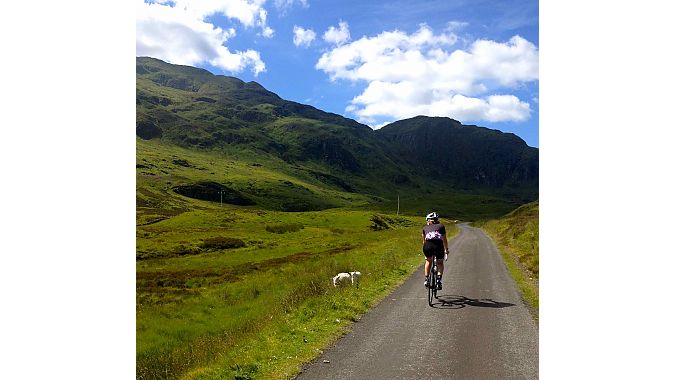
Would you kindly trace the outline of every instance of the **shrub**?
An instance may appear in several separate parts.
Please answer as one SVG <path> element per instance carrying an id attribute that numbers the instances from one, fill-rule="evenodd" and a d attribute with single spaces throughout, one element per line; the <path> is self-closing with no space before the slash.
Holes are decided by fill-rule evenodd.
<path id="1" fill-rule="evenodd" d="M 289 224 L 284 224 L 271 226 L 267 226 L 265 227 L 266 231 L 273 233 L 281 234 L 289 232 L 296 232 L 304 228 L 305 227 L 301 224 L 297 223 L 293 223 Z"/>
<path id="2" fill-rule="evenodd" d="M 370 219 L 372 223 L 370 228 L 375 231 L 383 230 L 392 228 L 401 227 L 409 227 L 415 224 L 407 219 L 399 216 L 393 217 L 378 214 L 374 214 Z"/>
<path id="3" fill-rule="evenodd" d="M 249 380 L 254 379 L 260 370 L 259 365 L 255 364 L 248 364 L 241 366 L 238 364 L 234 364 L 236 365 L 230 367 L 232 372 L 234 380 Z"/>
<path id="4" fill-rule="evenodd" d="M 181 256 L 188 255 L 195 255 L 201 253 L 200 247 L 196 247 L 182 244 L 174 248 L 171 252 L 172 254 Z"/>
<path id="5" fill-rule="evenodd" d="M 375 231 L 390 229 L 389 225 L 383 216 L 376 214 L 375 214 L 369 219 L 372 223 L 371 227 L 370 228 Z"/>
<path id="6" fill-rule="evenodd" d="M 243 247 L 246 246 L 246 243 L 240 239 L 236 238 L 224 237 L 213 237 L 205 239 L 202 244 L 202 248 L 212 250 L 230 249 Z"/>

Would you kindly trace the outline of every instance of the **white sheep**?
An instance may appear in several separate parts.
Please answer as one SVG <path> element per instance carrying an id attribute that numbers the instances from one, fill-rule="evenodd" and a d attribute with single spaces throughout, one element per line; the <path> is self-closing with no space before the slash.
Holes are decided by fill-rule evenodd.
<path id="1" fill-rule="evenodd" d="M 355 272 L 349 272 L 349 273 L 351 277 L 351 283 L 353 284 L 358 283 L 361 276 L 361 273 L 357 271 L 353 271 Z"/>
<path id="2" fill-rule="evenodd" d="M 348 273 L 342 272 L 333 277 L 333 283 L 334 287 L 336 287 L 340 284 L 344 284 L 348 282 L 349 280 L 351 283 L 351 275 Z"/>
<path id="3" fill-rule="evenodd" d="M 352 272 L 344 273 L 346 272 L 339 273 L 335 276 L 333 278 L 333 282 L 335 288 L 341 284 L 346 284 L 348 283 L 353 284 L 358 283 L 361 276 L 360 272 L 354 271 L 356 272 Z"/>

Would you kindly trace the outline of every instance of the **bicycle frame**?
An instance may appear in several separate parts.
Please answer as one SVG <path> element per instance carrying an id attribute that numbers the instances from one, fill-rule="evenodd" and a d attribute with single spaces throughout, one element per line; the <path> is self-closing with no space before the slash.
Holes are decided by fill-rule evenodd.
<path id="1" fill-rule="evenodd" d="M 433 300 L 437 298 L 437 275 L 438 277 L 437 260 L 435 256 L 432 261 L 432 264 L 427 278 L 428 282 L 428 302 L 429 306 L 432 306 Z"/>

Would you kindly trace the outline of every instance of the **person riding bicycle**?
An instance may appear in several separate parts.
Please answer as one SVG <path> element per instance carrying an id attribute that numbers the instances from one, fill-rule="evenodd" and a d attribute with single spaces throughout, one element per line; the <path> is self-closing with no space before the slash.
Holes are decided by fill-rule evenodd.
<path id="1" fill-rule="evenodd" d="M 429 285 L 427 279 L 432 263 L 433 258 L 436 257 L 438 269 L 438 277 L 437 286 L 438 290 L 442 289 L 441 280 L 444 268 L 443 259 L 448 253 L 448 244 L 445 227 L 439 220 L 439 216 L 436 212 L 432 212 L 425 216 L 427 224 L 422 228 L 423 252 L 426 258 L 425 269 L 425 279 L 424 284 L 426 288 Z"/>

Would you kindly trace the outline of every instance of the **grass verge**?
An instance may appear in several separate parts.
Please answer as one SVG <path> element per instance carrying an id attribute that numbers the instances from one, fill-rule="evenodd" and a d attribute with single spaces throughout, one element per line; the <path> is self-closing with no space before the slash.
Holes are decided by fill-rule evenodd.
<path id="1" fill-rule="evenodd" d="M 537 201 L 522 206 L 498 219 L 476 222 L 476 226 L 482 228 L 494 241 L 498 247 L 509 271 L 521 292 L 523 298 L 537 323 L 539 319 L 539 211 L 539 205 Z"/>

